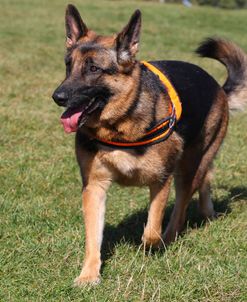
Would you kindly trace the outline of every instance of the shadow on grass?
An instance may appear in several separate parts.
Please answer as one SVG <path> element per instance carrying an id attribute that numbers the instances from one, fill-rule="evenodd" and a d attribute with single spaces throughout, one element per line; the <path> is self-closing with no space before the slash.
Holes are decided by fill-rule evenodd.
<path id="1" fill-rule="evenodd" d="M 147 208 L 140 210 L 127 217 L 120 223 L 116 226 L 112 226 L 108 224 L 105 227 L 104 234 L 104 238 L 102 248 L 102 260 L 105 261 L 111 257 L 114 253 L 114 249 L 116 244 L 122 242 L 127 242 L 134 245 L 139 246 L 141 242 L 142 233 L 147 220 L 147 213 L 148 209 Z M 228 197 L 220 200 L 215 200 L 214 205 L 215 210 L 217 213 L 221 213 L 225 215 L 229 214 L 231 210 L 230 204 L 238 200 L 243 198 L 247 198 L 247 187 L 235 187 L 229 190 L 228 188 L 229 193 Z M 189 207 L 187 215 L 187 226 L 190 228 L 199 228 L 204 226 L 207 221 L 200 216 L 197 211 L 197 204 L 196 199 L 193 199 Z M 163 226 L 163 231 L 168 223 L 173 208 L 173 204 L 170 204 L 166 210 Z"/>

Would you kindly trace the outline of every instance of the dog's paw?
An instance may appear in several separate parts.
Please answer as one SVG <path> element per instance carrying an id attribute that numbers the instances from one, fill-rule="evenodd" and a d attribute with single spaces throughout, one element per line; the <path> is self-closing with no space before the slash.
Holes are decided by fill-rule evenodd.
<path id="1" fill-rule="evenodd" d="M 199 208 L 199 214 L 205 219 L 209 220 L 213 220 L 217 218 L 217 213 L 213 210 L 215 209 L 211 209 Z"/>
<path id="2" fill-rule="evenodd" d="M 161 236 L 155 234 L 154 236 L 154 234 L 151 236 L 144 233 L 142 237 L 142 241 L 144 245 L 145 248 L 151 248 L 149 247 L 156 248 L 160 248 L 162 245 L 162 240 Z"/>
<path id="3" fill-rule="evenodd" d="M 100 283 L 100 276 L 85 275 L 81 275 L 76 278 L 75 277 L 74 283 L 74 287 L 81 287 L 89 285 L 93 285 L 94 286 Z"/>
<path id="4" fill-rule="evenodd" d="M 162 239 L 164 246 L 168 247 L 166 246 L 168 246 L 172 243 L 176 241 L 179 235 L 180 234 L 176 231 L 172 229 L 170 229 L 168 228 L 164 233 L 162 236 Z"/>

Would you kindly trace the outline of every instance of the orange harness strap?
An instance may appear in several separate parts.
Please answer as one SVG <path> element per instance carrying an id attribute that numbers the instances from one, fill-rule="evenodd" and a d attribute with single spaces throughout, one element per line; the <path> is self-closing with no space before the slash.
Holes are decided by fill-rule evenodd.
<path id="1" fill-rule="evenodd" d="M 175 109 L 176 118 L 177 122 L 180 118 L 182 113 L 182 107 L 179 96 L 178 95 L 172 84 L 168 78 L 157 68 L 153 65 L 145 61 L 141 61 L 142 64 L 144 65 L 151 71 L 158 76 L 161 82 L 163 83 L 166 88 L 171 101 Z"/>
<path id="2" fill-rule="evenodd" d="M 153 128 L 145 134 L 143 138 L 137 141 L 133 142 L 129 142 L 109 141 L 102 139 L 97 139 L 98 142 L 102 144 L 110 147 L 125 148 L 135 148 L 139 147 L 152 145 L 163 141 L 168 138 L 173 131 L 176 123 L 180 118 L 182 113 L 182 108 L 180 100 L 178 95 L 172 84 L 168 78 L 157 68 L 153 65 L 145 61 L 140 62 L 156 75 L 158 76 L 159 80 L 163 83 L 166 88 L 167 92 L 170 97 L 171 103 L 171 115 L 164 119 Z"/>

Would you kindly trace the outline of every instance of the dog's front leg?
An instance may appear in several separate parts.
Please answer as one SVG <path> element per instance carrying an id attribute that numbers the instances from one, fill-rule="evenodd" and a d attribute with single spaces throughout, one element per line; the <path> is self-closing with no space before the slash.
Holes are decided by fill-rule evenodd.
<path id="1" fill-rule="evenodd" d="M 103 234 L 104 222 L 105 207 L 106 195 L 106 191 L 109 186 L 109 183 L 97 183 L 95 184 L 89 184 L 84 188 L 82 196 L 83 200 L 82 206 L 84 218 L 86 238 L 85 258 L 82 270 L 79 276 L 75 280 L 75 285 L 80 286 L 86 283 L 98 283 L 100 280 L 100 273 L 101 261 L 100 252 Z"/>
<path id="2" fill-rule="evenodd" d="M 153 247 L 157 247 L 162 246 L 162 223 L 167 202 L 169 194 L 171 181 L 172 177 L 170 175 L 163 184 L 157 183 L 150 185 L 150 206 L 148 214 L 148 220 L 143 233 L 142 240 L 145 246 L 148 247 L 152 246 Z"/>

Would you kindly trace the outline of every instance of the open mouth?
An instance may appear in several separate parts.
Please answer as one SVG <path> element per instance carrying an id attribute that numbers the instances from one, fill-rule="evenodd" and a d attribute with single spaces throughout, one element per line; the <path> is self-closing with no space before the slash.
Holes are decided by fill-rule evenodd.
<path id="1" fill-rule="evenodd" d="M 97 103 L 96 98 L 93 98 L 87 103 L 75 108 L 69 108 L 62 114 L 61 118 L 61 122 L 64 128 L 64 131 L 67 133 L 75 132 L 84 124 L 91 113 L 96 110 L 98 106 L 98 101 Z"/>

